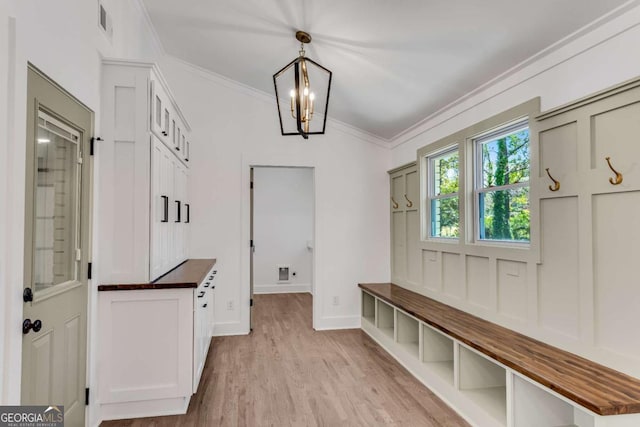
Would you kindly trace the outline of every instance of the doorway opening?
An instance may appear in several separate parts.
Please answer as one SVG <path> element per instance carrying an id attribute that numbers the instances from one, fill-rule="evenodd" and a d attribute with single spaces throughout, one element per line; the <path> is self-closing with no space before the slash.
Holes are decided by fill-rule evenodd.
<path id="1" fill-rule="evenodd" d="M 314 169 L 310 167 L 293 167 L 253 166 L 251 170 L 251 198 L 250 232 L 251 246 L 250 266 L 251 318 L 251 330 L 255 325 L 254 306 L 269 299 L 266 295 L 301 293 L 314 295 L 314 237 L 315 223 L 314 212 L 315 208 Z M 308 314 L 308 323 L 312 325 L 312 309 Z"/>

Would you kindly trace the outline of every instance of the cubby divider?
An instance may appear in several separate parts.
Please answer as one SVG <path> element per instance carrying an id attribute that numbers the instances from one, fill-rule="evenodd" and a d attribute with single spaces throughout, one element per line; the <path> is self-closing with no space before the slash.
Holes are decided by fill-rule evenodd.
<path id="1" fill-rule="evenodd" d="M 419 356 L 419 321 L 399 310 L 396 310 L 397 318 L 397 343 L 409 353 L 418 359 Z"/>

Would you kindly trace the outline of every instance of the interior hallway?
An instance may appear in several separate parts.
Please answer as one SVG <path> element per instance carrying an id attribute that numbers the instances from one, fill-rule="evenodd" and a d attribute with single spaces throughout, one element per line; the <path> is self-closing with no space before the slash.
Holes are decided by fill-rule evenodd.
<path id="1" fill-rule="evenodd" d="M 198 393 L 193 396 L 186 415 L 104 422 L 102 427 L 121 426 L 140 427 L 145 426 L 344 426 L 469 426 L 458 415 L 414 378 L 361 330 L 350 330 L 317 332 L 312 329 L 312 296 L 308 294 L 255 295 L 255 329 L 250 336 L 217 337 L 213 339 Z"/>

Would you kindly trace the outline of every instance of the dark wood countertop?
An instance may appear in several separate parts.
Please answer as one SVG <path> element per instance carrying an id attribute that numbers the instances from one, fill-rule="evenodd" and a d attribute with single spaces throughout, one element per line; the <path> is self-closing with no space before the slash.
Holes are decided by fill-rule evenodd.
<path id="1" fill-rule="evenodd" d="M 150 283 L 128 284 L 107 284 L 98 286 L 98 291 L 111 291 L 134 290 L 184 288 L 196 288 L 205 279 L 206 275 L 216 263 L 216 259 L 189 259 L 156 280 Z"/>
<path id="2" fill-rule="evenodd" d="M 640 413 L 640 380 L 620 372 L 487 321 L 424 296 L 390 283 L 382 284 L 358 284 L 361 289 L 399 308 L 459 341 L 588 409 L 600 415 L 612 415 Z M 631 334 L 628 339 L 636 339 Z"/>

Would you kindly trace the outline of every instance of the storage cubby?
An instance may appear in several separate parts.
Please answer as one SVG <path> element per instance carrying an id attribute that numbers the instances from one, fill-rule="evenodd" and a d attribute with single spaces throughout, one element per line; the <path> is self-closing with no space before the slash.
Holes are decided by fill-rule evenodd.
<path id="1" fill-rule="evenodd" d="M 486 412 L 503 425 L 506 425 L 506 370 L 502 367 L 471 350 L 461 345 L 459 347 L 459 389 L 461 393 L 474 402 Z"/>
<path id="2" fill-rule="evenodd" d="M 419 357 L 419 321 L 401 311 L 397 311 L 397 343 L 409 353 L 417 358 Z"/>
<path id="3" fill-rule="evenodd" d="M 394 308 L 380 300 L 376 300 L 377 308 L 377 328 L 386 335 L 393 339 L 394 337 Z"/>
<path id="4" fill-rule="evenodd" d="M 375 297 L 365 292 L 362 292 L 362 318 L 370 322 L 371 324 L 375 324 Z"/>
<path id="5" fill-rule="evenodd" d="M 594 418 L 589 414 L 533 384 L 526 380 L 514 374 L 514 427 L 593 427 L 594 423 Z"/>
<path id="6" fill-rule="evenodd" d="M 450 338 L 426 325 L 422 323 L 422 331 L 423 335 L 422 348 L 423 352 L 422 361 L 426 367 L 438 375 L 452 385 L 454 381 L 454 341 Z"/>

